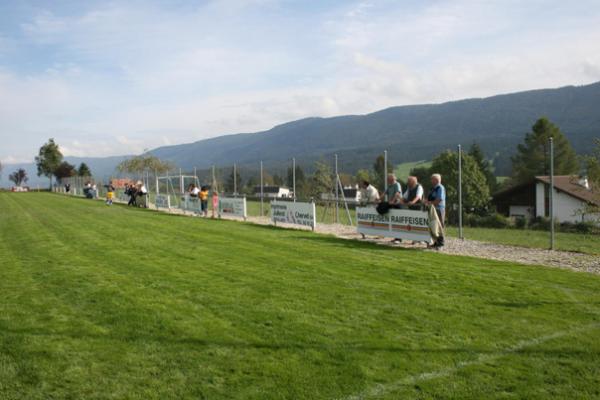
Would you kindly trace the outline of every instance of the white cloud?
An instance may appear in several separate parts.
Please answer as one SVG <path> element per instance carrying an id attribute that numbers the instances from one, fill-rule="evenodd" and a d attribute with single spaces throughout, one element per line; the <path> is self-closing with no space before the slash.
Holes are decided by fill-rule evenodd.
<path id="1" fill-rule="evenodd" d="M 181 10 L 145 3 L 110 2 L 81 13 L 65 16 L 56 10 L 40 12 L 20 22 L 25 39 L 20 45 L 45 66 L 24 72 L 1 61 L 8 42 L 14 52 L 14 39 L 0 30 L 0 132 L 3 142 L 0 157 L 25 158 L 49 137 L 55 137 L 68 155 L 99 156 L 137 152 L 160 145 L 185 142 L 227 133 L 256 131 L 298 118 L 369 112 L 394 105 L 435 102 L 536 88 L 588 83 L 600 79 L 600 13 L 591 0 L 569 5 L 562 2 L 482 2 L 469 0 L 426 2 L 410 5 L 388 0 L 353 3 L 303 14 L 286 9 L 287 4 L 272 0 L 234 0 L 210 2 Z"/>

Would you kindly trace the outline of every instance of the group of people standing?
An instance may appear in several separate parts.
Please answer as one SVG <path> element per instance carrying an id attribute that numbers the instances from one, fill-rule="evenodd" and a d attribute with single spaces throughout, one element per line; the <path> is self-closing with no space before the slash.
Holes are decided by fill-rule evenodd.
<path id="1" fill-rule="evenodd" d="M 387 189 L 381 193 L 369 182 L 365 180 L 361 183 L 362 191 L 361 196 L 363 204 L 370 204 L 376 206 L 378 213 L 383 214 L 387 213 L 391 209 L 422 209 L 423 206 L 432 206 L 435 210 L 442 227 L 444 227 L 445 219 L 446 192 L 442 182 L 441 174 L 435 174 L 431 175 L 431 188 L 426 198 L 424 195 L 424 190 L 416 176 L 409 176 L 407 180 L 407 188 L 403 193 L 401 185 L 394 174 L 388 174 L 387 179 Z M 444 246 L 444 237 L 442 233 L 433 245 L 434 248 L 438 249 Z M 394 242 L 399 242 L 401 239 L 394 239 Z"/>
<path id="2" fill-rule="evenodd" d="M 208 214 L 208 209 L 209 187 L 205 185 L 200 187 L 195 184 L 190 184 L 188 188 L 188 195 L 192 198 L 198 198 L 200 202 L 201 210 L 201 214 L 206 217 Z M 215 189 L 213 192 L 213 215 L 214 213 L 214 209 L 218 207 L 218 194 Z"/>
<path id="3" fill-rule="evenodd" d="M 142 181 L 139 181 L 135 184 L 131 183 L 125 185 L 125 195 L 129 196 L 128 206 L 132 206 L 137 207 L 138 205 L 138 199 L 143 198 L 144 200 L 142 206 L 146 206 L 146 200 L 148 193 L 147 187 L 145 185 Z"/>

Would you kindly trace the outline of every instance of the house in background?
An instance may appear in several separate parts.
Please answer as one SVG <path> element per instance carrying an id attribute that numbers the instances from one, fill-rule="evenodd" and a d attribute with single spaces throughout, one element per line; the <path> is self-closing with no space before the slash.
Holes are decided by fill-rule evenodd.
<path id="1" fill-rule="evenodd" d="M 512 187 L 495 194 L 492 201 L 496 208 L 497 212 L 506 216 L 530 219 L 536 217 L 549 217 L 549 196 L 550 180 L 549 176 L 536 176 L 532 181 Z M 591 188 L 586 179 L 573 176 L 554 176 L 554 214 L 557 222 L 569 222 L 598 221 L 600 215 L 596 214 L 588 215 L 582 213 L 588 204 L 600 206 L 600 188 Z"/>
<path id="2" fill-rule="evenodd" d="M 264 198 L 291 198 L 292 194 L 289 188 L 278 186 L 263 186 L 262 191 Z M 261 193 L 261 186 L 255 186 L 254 191 L 256 197 L 260 197 Z"/>

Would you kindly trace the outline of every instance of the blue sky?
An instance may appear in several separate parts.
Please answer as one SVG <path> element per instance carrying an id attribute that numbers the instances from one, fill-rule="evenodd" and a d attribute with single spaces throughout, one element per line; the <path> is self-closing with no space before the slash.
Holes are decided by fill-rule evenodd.
<path id="1" fill-rule="evenodd" d="M 396 105 L 437 102 L 538 88 L 590 83 L 600 80 L 600 0 L 561 1 L 388 1 L 295 1 L 273 0 L 171 1 L 50 1 L 0 0 L 0 160 L 4 163 L 31 161 L 42 142 L 54 136 L 66 155 L 101 156 L 136 153 L 155 146 L 188 142 L 224 134 L 262 130 L 284 122 L 305 117 L 365 113 Z"/>

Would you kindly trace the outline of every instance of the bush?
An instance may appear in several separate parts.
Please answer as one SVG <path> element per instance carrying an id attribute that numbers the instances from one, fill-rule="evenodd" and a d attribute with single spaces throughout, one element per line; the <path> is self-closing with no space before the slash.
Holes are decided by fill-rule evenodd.
<path id="1" fill-rule="evenodd" d="M 519 229 L 523 229 L 527 228 L 527 218 L 522 217 L 519 217 L 515 218 L 515 228 Z"/>
<path id="2" fill-rule="evenodd" d="M 508 228 L 512 225 L 510 219 L 500 214 L 493 214 L 485 216 L 479 216 L 475 214 L 466 214 L 464 220 L 464 225 L 472 227 L 483 227 L 501 229 Z"/>

